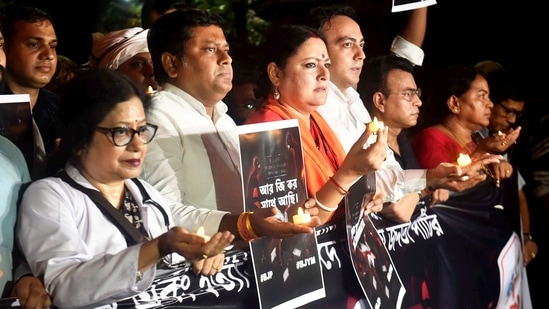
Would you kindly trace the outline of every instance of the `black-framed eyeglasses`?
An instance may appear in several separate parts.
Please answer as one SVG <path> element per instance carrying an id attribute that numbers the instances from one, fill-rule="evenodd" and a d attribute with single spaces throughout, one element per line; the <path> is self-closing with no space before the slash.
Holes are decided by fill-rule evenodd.
<path id="1" fill-rule="evenodd" d="M 393 93 L 391 92 L 381 92 L 386 95 L 394 94 L 398 94 L 402 95 L 405 99 L 407 101 L 412 102 L 414 98 L 414 94 L 415 95 L 419 98 L 421 98 L 422 90 L 421 88 L 416 88 L 418 89 L 408 89 L 404 91 L 400 92 Z"/>
<path id="2" fill-rule="evenodd" d="M 145 144 L 151 142 L 155 135 L 158 128 L 159 127 L 153 124 L 148 123 L 145 125 L 140 127 L 136 130 L 132 128 L 126 127 L 119 127 L 111 128 L 97 127 L 94 129 L 105 134 L 110 134 L 111 140 L 115 146 L 123 147 L 131 143 L 133 139 L 136 134 L 141 140 Z"/>
<path id="3" fill-rule="evenodd" d="M 512 110 L 506 107 L 500 102 L 499 102 L 495 104 L 499 106 L 504 110 L 505 114 L 505 117 L 508 119 L 515 117 L 517 119 L 521 117 L 523 112 Z"/>

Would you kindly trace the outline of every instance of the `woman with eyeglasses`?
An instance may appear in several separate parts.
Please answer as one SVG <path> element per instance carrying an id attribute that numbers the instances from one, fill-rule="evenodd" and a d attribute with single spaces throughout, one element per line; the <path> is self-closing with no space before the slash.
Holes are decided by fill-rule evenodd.
<path id="1" fill-rule="evenodd" d="M 160 265 L 173 264 L 185 259 L 190 262 L 195 274 L 214 275 L 220 271 L 224 263 L 224 250 L 235 238 L 235 234 L 246 241 L 261 236 L 281 237 L 314 232 L 311 227 L 277 222 L 272 217 L 270 210 L 263 213 L 264 220 L 256 220 L 252 224 L 247 213 L 236 215 L 220 212 L 221 222 L 217 221 L 219 231 L 209 237 L 200 236 L 194 227 L 197 220 L 207 225 L 211 211 L 182 205 L 169 205 L 158 191 L 146 182 L 138 179 L 147 150 L 147 145 L 154 137 L 157 126 L 147 122 L 147 112 L 150 106 L 149 98 L 139 86 L 124 75 L 110 70 L 90 70 L 70 80 L 62 99 L 61 117 L 66 129 L 56 161 L 61 169 L 57 175 L 34 182 L 25 191 L 22 199 L 17 228 L 19 243 L 34 275 L 41 277 L 56 306 L 62 308 L 88 308 L 110 303 L 139 294 L 149 288 L 156 275 L 162 271 Z M 313 218 L 311 226 L 319 224 L 318 218 Z"/>
<path id="2" fill-rule="evenodd" d="M 450 193 L 447 201 L 435 204 L 431 209 L 436 215 L 444 234 L 436 239 L 432 261 L 430 261 L 436 275 L 432 277 L 431 304 L 436 308 L 499 308 L 516 306 L 520 308 L 522 259 L 520 239 L 509 225 L 506 208 L 503 199 L 506 193 L 500 183 L 511 176 L 512 167 L 506 160 L 483 167 L 480 171 L 485 174 L 485 180 L 473 187 L 466 188 L 468 182 L 463 182 L 464 190 Z M 486 78 L 471 66 L 456 65 L 445 68 L 432 77 L 430 102 L 426 102 L 426 111 L 421 114 L 430 118 L 431 124 L 419 131 L 413 141 L 413 149 L 421 168 L 432 168 L 443 162 L 455 162 L 466 165 L 463 159 L 467 154 L 474 163 L 476 157 L 482 156 L 488 152 L 486 144 L 477 144 L 473 137 L 473 132 L 488 125 L 494 105 L 490 98 L 490 90 Z M 490 143 L 506 144 L 514 141 L 517 137 L 512 134 L 494 136 Z"/>

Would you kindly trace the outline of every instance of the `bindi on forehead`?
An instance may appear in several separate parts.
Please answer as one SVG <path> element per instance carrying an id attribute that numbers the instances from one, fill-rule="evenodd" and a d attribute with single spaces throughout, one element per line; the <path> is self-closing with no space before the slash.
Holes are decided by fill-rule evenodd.
<path id="1" fill-rule="evenodd" d="M 325 54 L 321 54 L 322 59 L 326 58 L 325 57 Z"/>

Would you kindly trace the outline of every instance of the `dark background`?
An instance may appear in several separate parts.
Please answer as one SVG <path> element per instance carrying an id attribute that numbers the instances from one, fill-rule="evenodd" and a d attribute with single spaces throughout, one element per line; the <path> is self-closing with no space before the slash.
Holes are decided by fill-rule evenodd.
<path id="1" fill-rule="evenodd" d="M 548 18 L 543 10 L 529 2 L 520 2 L 488 0 L 440 0 L 435 6 L 429 6 L 427 32 L 423 47 L 426 53 L 423 69 L 427 70 L 451 63 L 464 63 L 473 64 L 479 61 L 489 59 L 499 61 L 505 66 L 514 68 L 523 75 L 532 95 L 543 96 L 547 78 L 542 72 L 549 68 L 541 45 L 548 27 Z M 343 2 L 351 4 L 358 12 L 358 19 L 366 40 L 366 53 L 369 57 L 386 52 L 392 39 L 407 16 L 408 12 L 390 13 L 391 0 L 360 0 L 340 1 L 318 0 L 254 0 L 248 7 L 254 9 L 258 15 L 268 21 L 284 20 L 291 21 L 299 20 L 298 16 L 309 8 L 321 4 Z M 100 24 L 107 14 L 113 14 L 112 7 L 122 7 L 129 5 L 123 0 L 18 0 L 41 8 L 55 17 L 57 34 L 59 39 L 59 54 L 64 55 L 80 63 L 86 62 L 91 44 L 90 34 L 105 26 Z M 246 1 L 232 0 L 232 8 L 246 8 Z M 127 15 L 127 19 L 136 18 L 122 8 L 116 14 Z M 234 25 L 242 25 L 242 18 L 238 14 Z M 236 35 L 238 42 L 242 39 L 242 31 Z M 230 38 L 229 43 L 235 45 L 235 38 Z M 137 4 L 143 0 L 132 0 Z M 10 0 L 0 0 L 1 4 Z M 202 1 L 212 3 L 221 1 Z M 201 2 L 192 0 L 187 3 Z"/>
<path id="2" fill-rule="evenodd" d="M 532 2 L 520 2 L 485 0 L 440 0 L 436 5 L 429 7 L 427 34 L 424 46 L 427 55 L 426 63 L 471 62 L 489 58 L 515 65 L 522 62 L 522 58 L 537 55 L 541 49 L 539 45 L 547 27 L 547 18 L 544 11 L 536 6 L 526 6 Z M 56 18 L 56 30 L 60 40 L 59 53 L 81 61 L 89 48 L 89 35 L 99 27 L 95 24 L 111 3 L 124 3 L 124 0 L 81 0 L 77 1 L 61 0 L 37 0 L 31 1 L 19 0 L 36 6 L 45 10 Z M 398 26 L 406 16 L 407 12 L 390 13 L 390 0 L 347 1 L 357 9 L 367 44 L 366 49 L 375 53 L 379 52 L 377 45 L 389 42 L 398 30 Z M 307 0 L 254 1 L 251 7 L 267 20 L 284 17 L 290 19 L 310 7 L 323 3 L 340 2 L 345 1 Z M 0 0 L 0 4 L 7 1 Z"/>

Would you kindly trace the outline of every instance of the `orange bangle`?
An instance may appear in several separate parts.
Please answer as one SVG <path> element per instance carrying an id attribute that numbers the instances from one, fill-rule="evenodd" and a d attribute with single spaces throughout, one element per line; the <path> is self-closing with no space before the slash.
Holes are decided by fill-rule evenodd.
<path id="1" fill-rule="evenodd" d="M 333 182 L 341 191 L 340 193 L 344 195 L 348 195 L 349 193 L 349 191 L 344 189 L 340 184 L 333 179 L 333 177 L 330 177 L 329 180 Z M 342 192 L 344 193 L 341 193 Z"/>

